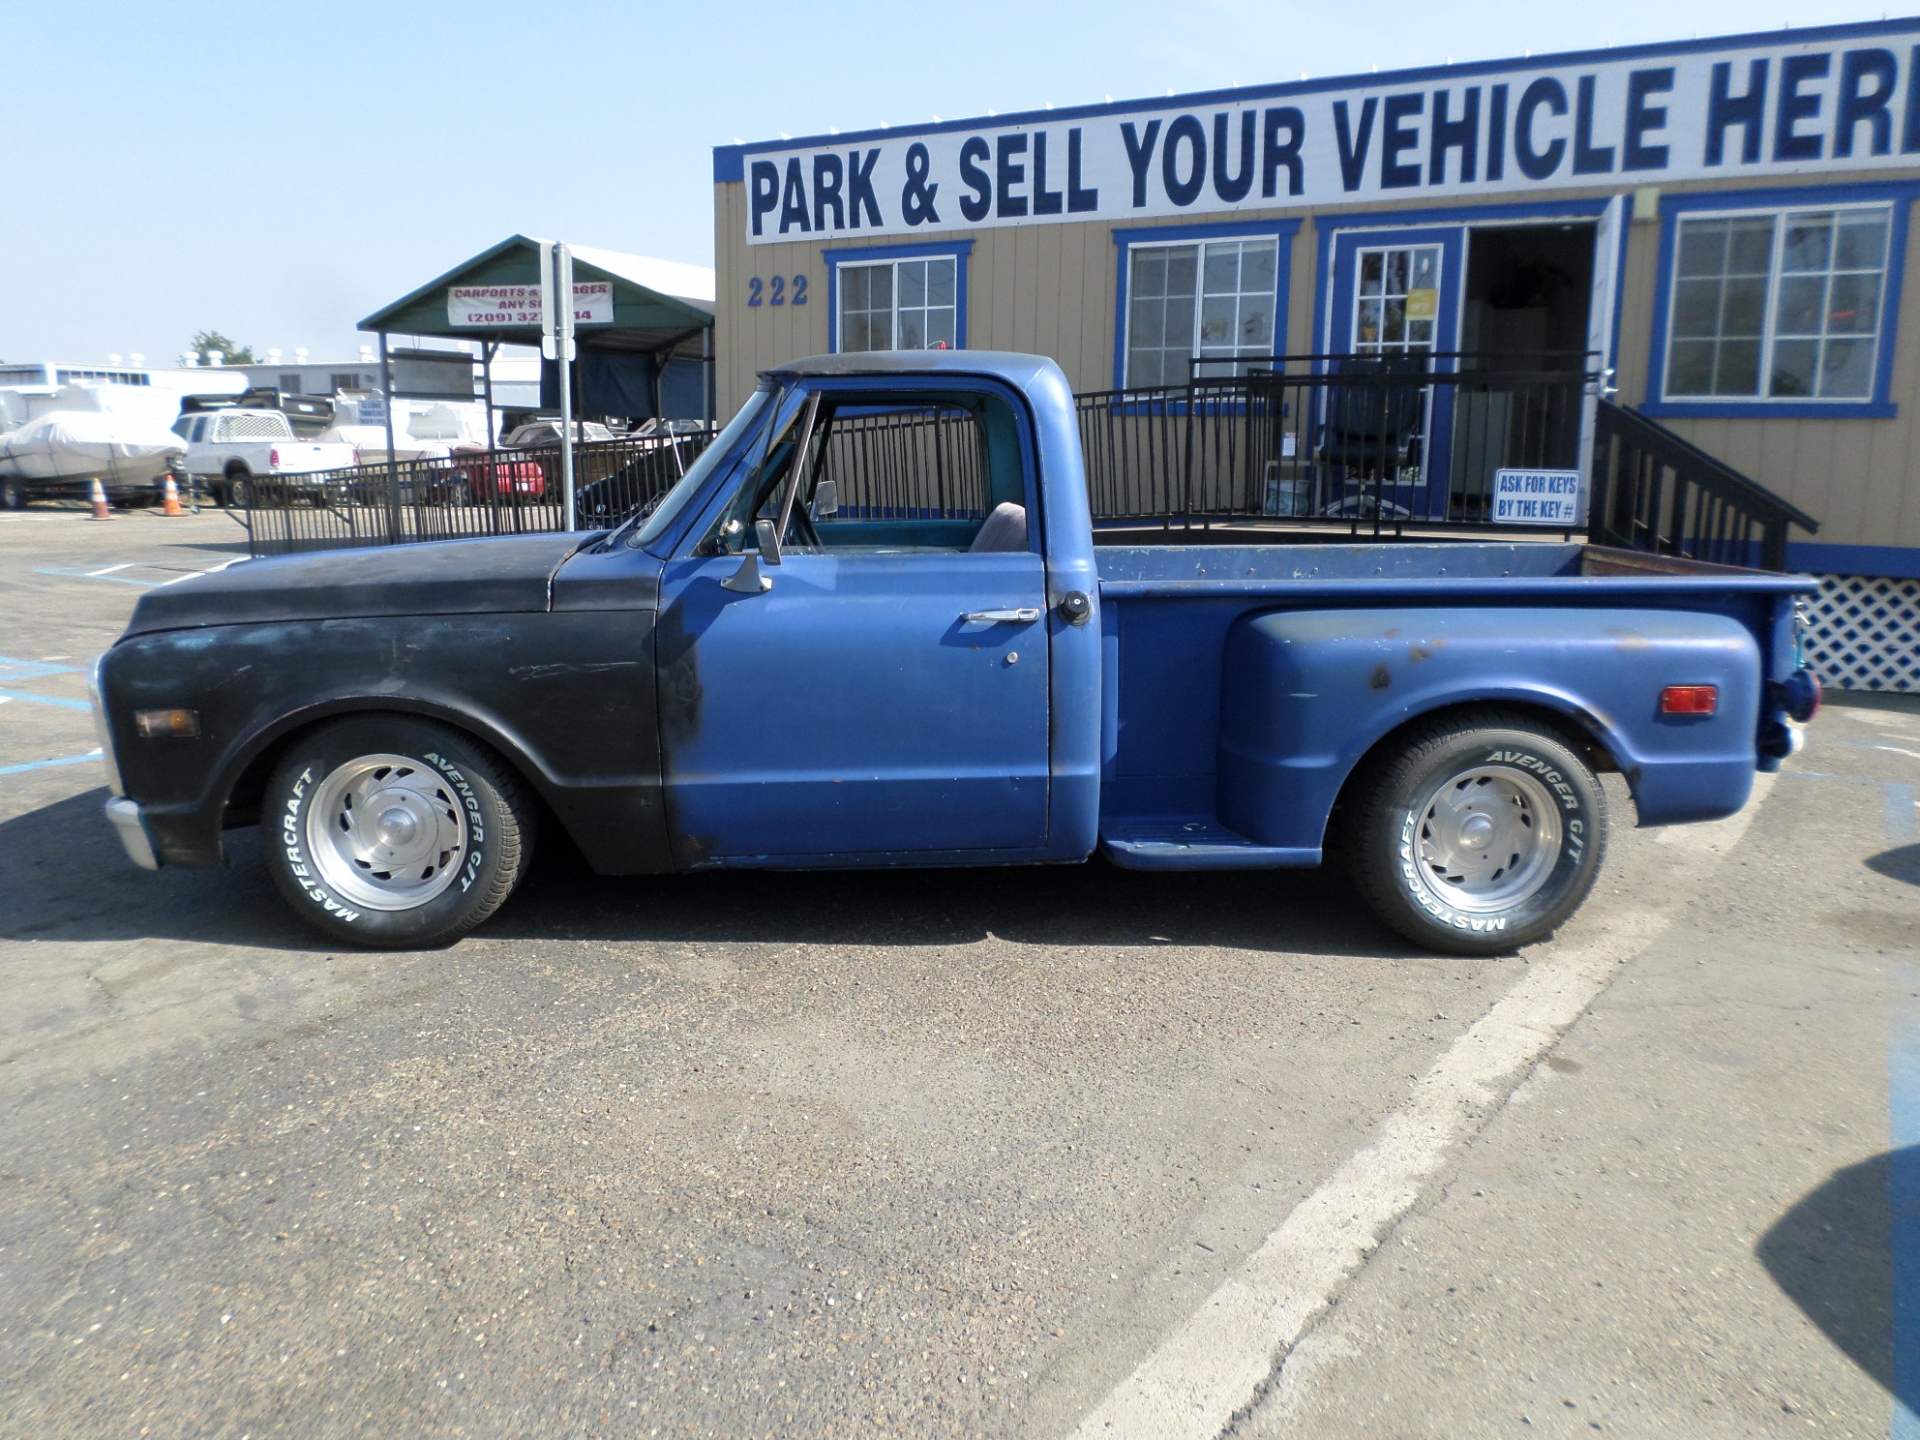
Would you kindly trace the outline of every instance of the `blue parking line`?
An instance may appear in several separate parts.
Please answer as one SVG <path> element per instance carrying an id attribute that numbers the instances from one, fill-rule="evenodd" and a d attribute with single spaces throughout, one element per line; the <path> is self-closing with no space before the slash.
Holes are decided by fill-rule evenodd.
<path id="1" fill-rule="evenodd" d="M 84 578 L 106 582 L 137 586 L 143 588 L 154 588 L 171 582 L 164 581 L 152 582 L 125 578 L 113 575 L 102 575 L 78 569 L 63 567 L 39 567 L 33 572 L 69 578 Z"/>
<path id="2" fill-rule="evenodd" d="M 1920 1440 L 1920 1416 L 1913 1407 L 1920 1404 L 1920 1009 L 1910 1008 L 1896 1014 L 1889 1049 L 1889 1166 L 1888 1171 L 1891 1386 L 1893 1394 L 1890 1440 Z"/>
<path id="3" fill-rule="evenodd" d="M 89 702 L 55 697 L 50 697 L 7 689 L 0 689 L 0 698 L 56 706 L 90 713 L 92 708 Z"/>
<path id="4" fill-rule="evenodd" d="M 4 766 L 0 766 L 0 776 L 15 774 L 47 768 L 80 764 L 102 759 L 102 752 L 97 749 L 86 754 Z"/>
<path id="5" fill-rule="evenodd" d="M 0 655 L 0 681 L 13 682 L 75 672 L 80 667 L 33 661 Z"/>

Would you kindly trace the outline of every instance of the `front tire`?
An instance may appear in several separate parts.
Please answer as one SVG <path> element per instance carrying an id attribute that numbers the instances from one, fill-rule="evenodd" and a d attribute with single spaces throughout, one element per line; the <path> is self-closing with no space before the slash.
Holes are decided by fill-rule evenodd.
<path id="1" fill-rule="evenodd" d="M 532 809 L 508 766 L 452 727 L 403 716 L 369 716 L 338 720 L 296 738 L 269 782 L 262 811 L 268 869 L 283 896 L 301 917 L 331 937 L 373 949 L 425 948 L 450 943 L 483 922 L 506 900 L 526 868 L 532 845 Z"/>
<path id="2" fill-rule="evenodd" d="M 1608 828 L 1604 793 L 1590 767 L 1559 735 L 1529 717 L 1508 712 L 1486 711 L 1442 717 L 1411 732 L 1360 775 L 1348 844 L 1352 872 L 1363 897 L 1385 923 L 1421 947 L 1468 955 L 1503 954 L 1547 936 L 1576 911 L 1592 888 L 1604 855 Z"/>

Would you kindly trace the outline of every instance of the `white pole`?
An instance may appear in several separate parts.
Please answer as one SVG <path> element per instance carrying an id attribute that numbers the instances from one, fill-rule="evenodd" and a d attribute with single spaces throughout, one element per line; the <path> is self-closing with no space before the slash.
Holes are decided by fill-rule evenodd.
<path id="1" fill-rule="evenodd" d="M 573 406 L 571 390 L 572 368 L 575 352 L 573 302 L 573 267 L 570 249 L 563 243 L 556 245 L 554 267 L 556 331 L 559 373 L 562 444 L 561 459 L 563 498 L 565 509 L 564 530 L 576 530 Z"/>

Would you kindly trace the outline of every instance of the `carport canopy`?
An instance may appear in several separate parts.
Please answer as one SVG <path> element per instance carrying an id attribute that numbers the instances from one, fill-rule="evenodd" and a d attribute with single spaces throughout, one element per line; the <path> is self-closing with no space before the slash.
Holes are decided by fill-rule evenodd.
<path id="1" fill-rule="evenodd" d="M 611 284 L 612 322 L 581 321 L 576 328 L 582 358 L 598 355 L 650 356 L 657 403 L 657 376 L 675 358 L 697 364 L 711 355 L 711 332 L 714 322 L 714 273 L 702 267 L 571 244 L 576 285 L 598 281 Z M 480 342 L 489 357 L 500 343 L 538 347 L 542 337 L 536 317 L 531 324 L 459 324 L 462 307 L 451 302 L 454 289 L 540 286 L 540 247 L 552 242 L 516 234 L 363 319 L 357 328 L 382 335 L 398 334 Z"/>
<path id="2" fill-rule="evenodd" d="M 572 246 L 576 282 L 605 281 L 612 284 L 613 314 L 612 324 L 582 324 L 577 331 L 582 348 L 660 353 L 697 338 L 714 324 L 714 273 L 701 267 L 589 247 Z M 539 247 L 550 242 L 515 234 L 359 322 L 362 331 L 538 346 L 542 337 L 538 326 L 462 326 L 452 323 L 448 291 L 454 287 L 538 286 L 540 279 Z"/>

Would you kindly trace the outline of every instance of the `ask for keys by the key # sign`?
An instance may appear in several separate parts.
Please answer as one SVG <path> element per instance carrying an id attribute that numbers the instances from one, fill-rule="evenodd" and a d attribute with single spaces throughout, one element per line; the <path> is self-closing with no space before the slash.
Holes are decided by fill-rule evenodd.
<path id="1" fill-rule="evenodd" d="M 1497 194 L 1579 186 L 1655 185 L 1685 180 L 1911 167 L 1920 162 L 1920 21 L 1850 29 L 1852 40 L 1674 46 L 1601 61 L 1592 56 L 1422 72 L 1382 83 L 1286 86 L 1171 102 L 1164 108 L 1109 106 L 1024 117 L 1019 123 L 945 125 L 797 146 L 741 147 L 735 154 L 748 191 L 747 240 L 757 244 L 823 236 L 924 234 L 935 230 Z"/>

